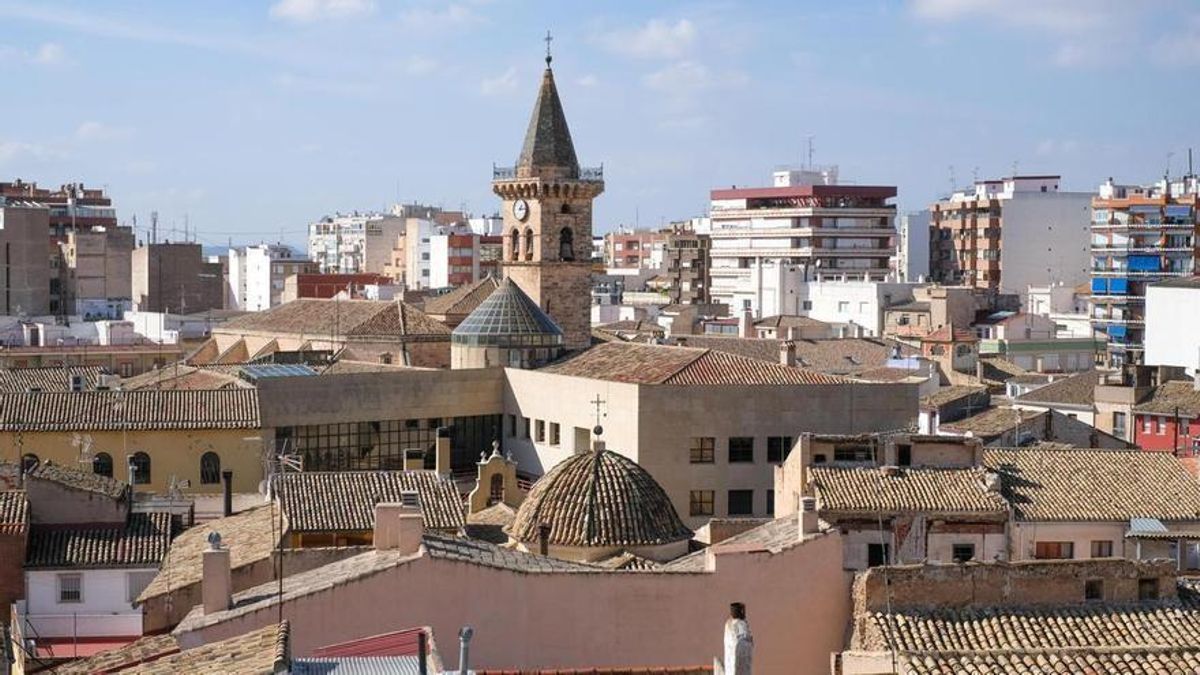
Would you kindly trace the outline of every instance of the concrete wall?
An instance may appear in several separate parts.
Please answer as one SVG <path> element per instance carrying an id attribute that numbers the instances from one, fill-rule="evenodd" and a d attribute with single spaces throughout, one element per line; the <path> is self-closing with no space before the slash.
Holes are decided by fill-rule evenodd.
<path id="1" fill-rule="evenodd" d="M 131 608 L 130 600 L 131 588 L 135 575 L 140 575 L 143 583 L 148 583 L 156 570 L 152 567 L 140 569 L 93 569 L 31 570 L 26 572 L 27 595 L 26 600 L 27 613 L 32 616 L 37 633 L 42 636 L 71 636 L 75 630 L 79 636 L 126 636 L 139 634 L 141 623 L 140 610 Z M 58 586 L 58 575 L 64 573 L 81 573 L 82 601 L 77 603 L 59 603 Z"/>
<path id="2" fill-rule="evenodd" d="M 1127 544 L 1124 535 L 1128 527 L 1128 522 L 1083 522 L 1079 523 L 1067 522 L 1056 523 L 1046 522 L 1014 522 L 1011 527 L 1011 535 L 1013 540 L 1012 553 L 1012 560 L 1035 560 L 1036 542 L 1072 542 L 1073 546 L 1074 559 L 1091 559 L 1091 541 L 1112 541 L 1113 556 L 1118 557 L 1132 557 L 1132 543 Z"/>
<path id="3" fill-rule="evenodd" d="M 205 263 L 200 244 L 184 243 L 152 244 L 135 249 L 132 254 L 132 274 L 131 285 L 134 309 L 141 311 L 167 311 L 183 314 L 202 312 L 206 310 L 223 308 L 225 297 L 223 276 L 220 265 Z"/>
<path id="4" fill-rule="evenodd" d="M 1044 193 L 1023 193 L 1012 199 L 1003 201 L 1002 208 L 1001 292 L 1025 295 L 1029 286 L 1061 282 L 1070 288 L 1090 280 L 1090 225 L 1091 193 L 1071 192 L 1048 192 Z"/>
<path id="5" fill-rule="evenodd" d="M 25 478 L 25 489 L 31 506 L 29 519 L 31 524 L 122 523 L 126 522 L 129 506 L 127 499 L 115 499 L 89 491 L 68 488 L 58 483 L 33 475 Z M 114 456 L 114 465 L 118 459 Z M 114 466 L 115 475 L 118 467 Z"/>
<path id="6" fill-rule="evenodd" d="M 0 209 L 0 272 L 0 314 L 33 316 L 49 314 L 50 305 L 50 269 L 48 252 L 49 232 L 49 210 L 45 208 L 7 206 Z"/>
<path id="7" fill-rule="evenodd" d="M 841 649 L 850 611 L 846 577 L 841 568 L 841 543 L 838 535 L 829 533 L 779 553 L 756 552 L 718 554 L 713 573 L 517 573 L 467 563 L 422 557 L 403 565 L 288 602 L 283 615 L 290 620 L 293 656 L 307 656 L 317 647 L 378 633 L 381 626 L 431 625 L 438 640 L 451 641 L 463 624 L 474 627 L 470 664 L 476 668 L 568 668 L 705 664 L 723 653 L 723 626 L 730 602 L 744 602 L 755 641 L 755 673 L 826 673 L 831 652 Z M 181 631 L 179 637 L 185 648 L 234 636 L 277 621 L 277 609 L 268 605 L 257 611 L 194 631 Z M 458 663 L 452 650 L 444 650 L 446 662 Z M 379 602 L 384 597 L 397 598 L 397 602 Z"/>
<path id="8" fill-rule="evenodd" d="M 1145 331 L 1145 364 L 1153 366 L 1172 366 L 1185 368 L 1189 374 L 1194 375 L 1200 365 L 1200 311 L 1181 311 L 1182 308 L 1194 308 L 1200 305 L 1200 285 L 1189 287 L 1178 287 L 1150 285 L 1146 288 Z"/>

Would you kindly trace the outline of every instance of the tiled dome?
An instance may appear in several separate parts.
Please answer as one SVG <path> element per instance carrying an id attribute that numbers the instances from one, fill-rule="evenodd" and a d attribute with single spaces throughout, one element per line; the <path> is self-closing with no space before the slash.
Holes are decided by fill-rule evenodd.
<path id="1" fill-rule="evenodd" d="M 549 540 L 550 545 L 584 547 L 625 547 L 662 545 L 689 539 L 692 534 L 680 519 L 665 491 L 650 474 L 633 461 L 615 452 L 600 449 L 575 455 L 558 464 L 536 482 L 518 510 L 509 531 L 511 537 L 524 542 L 537 542 L 539 524 L 550 525 Z"/>
<path id="2" fill-rule="evenodd" d="M 563 342 L 562 331 L 549 316 L 510 279 L 505 278 L 497 288 L 453 330 L 451 338 L 454 344 L 477 346 L 527 347 L 561 346 Z"/>

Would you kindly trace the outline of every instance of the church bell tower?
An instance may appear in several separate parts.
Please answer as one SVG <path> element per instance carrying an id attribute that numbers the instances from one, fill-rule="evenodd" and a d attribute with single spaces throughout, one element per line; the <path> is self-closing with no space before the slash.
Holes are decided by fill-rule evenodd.
<path id="1" fill-rule="evenodd" d="M 580 168 L 554 79 L 547 35 L 546 67 L 519 157 L 514 167 L 494 167 L 492 191 L 503 200 L 504 244 L 503 275 L 513 281 L 556 322 L 562 330 L 566 349 L 583 349 L 590 344 L 592 201 L 605 189 L 601 168 Z"/>

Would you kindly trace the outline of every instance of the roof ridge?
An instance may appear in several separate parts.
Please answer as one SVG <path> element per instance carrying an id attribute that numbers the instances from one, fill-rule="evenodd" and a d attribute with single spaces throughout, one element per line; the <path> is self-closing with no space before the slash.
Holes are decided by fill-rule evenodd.
<path id="1" fill-rule="evenodd" d="M 701 349 L 701 352 L 665 377 L 661 378 L 656 384 L 667 384 L 672 379 L 679 375 L 686 370 L 694 365 L 702 358 L 703 358 L 714 352 L 711 348 L 693 348 L 684 346 L 684 349 Z M 658 345 L 651 345 L 654 347 L 658 347 Z"/>

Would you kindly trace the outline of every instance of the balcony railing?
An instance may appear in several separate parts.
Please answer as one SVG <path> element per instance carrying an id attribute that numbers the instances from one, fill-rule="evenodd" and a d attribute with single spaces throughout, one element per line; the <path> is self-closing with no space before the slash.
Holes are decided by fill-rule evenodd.
<path id="1" fill-rule="evenodd" d="M 143 618 L 140 611 L 118 614 L 25 614 L 20 616 L 27 637 L 53 638 L 135 636 L 142 634 Z"/>
<path id="2" fill-rule="evenodd" d="M 579 167 L 579 180 L 588 181 L 603 181 L 603 165 L 593 167 Z M 517 177 L 517 168 L 514 166 L 499 166 L 493 165 L 493 180 L 515 180 Z"/>

